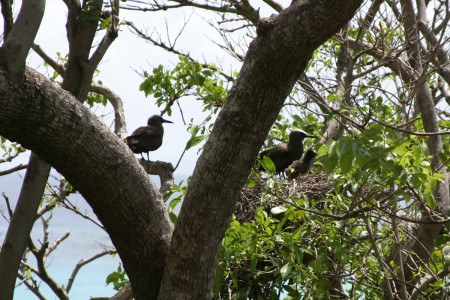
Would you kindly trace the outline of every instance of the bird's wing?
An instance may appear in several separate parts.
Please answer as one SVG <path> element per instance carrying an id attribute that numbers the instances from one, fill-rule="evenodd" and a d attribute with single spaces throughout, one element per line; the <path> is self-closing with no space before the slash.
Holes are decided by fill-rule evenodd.
<path id="1" fill-rule="evenodd" d="M 135 131 L 134 130 L 131 136 L 134 137 L 138 137 L 144 135 L 151 137 L 156 134 L 154 129 L 148 126 L 138 127 Z"/>
<path id="2" fill-rule="evenodd" d="M 277 157 L 284 156 L 288 151 L 287 144 L 279 144 L 279 145 L 269 148 L 262 152 L 261 151 L 260 157 L 266 156 L 269 157 Z"/>

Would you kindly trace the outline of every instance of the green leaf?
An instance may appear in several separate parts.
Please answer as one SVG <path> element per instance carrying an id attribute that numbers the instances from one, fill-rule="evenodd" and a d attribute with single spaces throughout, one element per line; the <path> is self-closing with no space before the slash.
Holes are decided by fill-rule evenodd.
<path id="1" fill-rule="evenodd" d="M 247 187 L 251 189 L 252 188 L 256 185 L 256 182 L 252 180 L 248 180 L 247 183 Z"/>
<path id="2" fill-rule="evenodd" d="M 398 145 L 391 151 L 393 152 L 401 156 L 402 156 L 407 152 L 410 150 L 408 148 L 411 143 L 411 140 L 405 140 L 407 141 L 403 141 L 400 145 Z"/>
<path id="3" fill-rule="evenodd" d="M 205 138 L 205 136 L 192 136 L 190 140 L 187 143 L 185 149 L 187 150 L 197 145 L 202 142 Z"/>
<path id="4" fill-rule="evenodd" d="M 213 286 L 213 293 L 216 297 L 218 295 L 222 287 L 223 283 L 223 279 L 225 278 L 225 274 L 221 267 L 218 267 L 215 278 Z"/>
<path id="5" fill-rule="evenodd" d="M 434 211 L 436 207 L 436 201 L 433 195 L 432 194 L 428 194 L 427 196 L 426 194 L 426 199 L 428 204 L 430 207 L 432 211 Z"/>
<path id="6" fill-rule="evenodd" d="M 291 207 L 286 211 L 285 215 L 281 221 L 277 226 L 277 230 L 279 233 L 282 229 L 284 225 L 287 221 L 294 210 L 295 209 Z"/>
<path id="7" fill-rule="evenodd" d="M 282 278 L 282 280 L 285 280 L 290 273 L 292 269 L 292 265 L 291 267 L 290 263 L 288 263 L 284 265 L 283 266 L 280 270 L 280 274 Z"/>
<path id="8" fill-rule="evenodd" d="M 337 141 L 336 150 L 337 157 L 340 158 L 345 154 L 351 151 L 352 147 L 352 143 L 353 139 L 351 137 L 347 136 L 345 136 Z"/>
<path id="9" fill-rule="evenodd" d="M 325 161 L 324 166 L 324 170 L 326 174 L 330 175 L 335 168 L 337 166 L 338 160 L 336 156 L 337 155 L 332 155 L 334 156 L 330 157 Z"/>
<path id="10" fill-rule="evenodd" d="M 352 152 L 349 152 L 345 154 L 340 158 L 340 165 L 342 173 L 344 174 L 348 173 L 351 169 L 352 166 L 353 156 Z"/>
<path id="11" fill-rule="evenodd" d="M 265 155 L 261 161 L 261 164 L 263 168 L 267 171 L 271 173 L 275 173 L 276 172 L 276 168 L 273 162 L 269 157 L 266 156 Z"/>
<path id="12" fill-rule="evenodd" d="M 326 144 L 328 155 L 331 156 L 336 153 L 336 141 L 332 140 L 328 140 Z"/>

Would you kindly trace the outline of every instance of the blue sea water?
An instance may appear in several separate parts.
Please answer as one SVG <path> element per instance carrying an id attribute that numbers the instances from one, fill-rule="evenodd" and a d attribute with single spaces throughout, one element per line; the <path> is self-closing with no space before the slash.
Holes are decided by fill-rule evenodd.
<path id="1" fill-rule="evenodd" d="M 50 244 L 69 231 L 69 237 L 61 243 L 46 261 L 47 269 L 50 275 L 60 284 L 66 286 L 72 272 L 79 261 L 88 259 L 98 253 L 102 252 L 105 246 L 110 247 L 112 246 L 109 236 L 100 228 L 89 221 L 61 207 L 57 207 L 53 211 L 49 226 Z M 107 275 L 117 270 L 121 260 L 116 256 L 106 255 L 82 267 L 78 273 L 69 294 L 71 300 L 88 299 L 93 296 L 112 296 L 116 293 L 111 284 L 107 286 L 105 282 Z M 0 177 L 0 193 L 4 193 L 9 197 L 13 210 L 21 187 L 21 179 L 24 175 L 24 171 Z M 15 289 L 14 300 L 20 300 L 37 299 L 37 297 L 22 284 Z M 90 207 L 80 195 L 74 195 L 69 199 L 84 212 L 89 213 L 95 218 Z M 43 231 L 42 222 L 36 220 L 31 235 L 36 245 L 43 240 Z M 54 293 L 47 287 L 45 283 L 41 283 L 40 290 L 47 299 L 57 299 Z M 0 242 L 3 242 L 8 226 L 8 222 L 0 216 Z M 4 199 L 0 199 L 0 209 L 5 215 L 6 207 Z M 28 263 L 35 266 L 34 255 L 28 254 Z"/>

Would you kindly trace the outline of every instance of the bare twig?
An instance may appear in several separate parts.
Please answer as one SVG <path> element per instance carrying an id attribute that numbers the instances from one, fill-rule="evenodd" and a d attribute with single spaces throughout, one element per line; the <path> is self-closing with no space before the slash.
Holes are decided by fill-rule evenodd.
<path id="1" fill-rule="evenodd" d="M 28 164 L 20 164 L 16 166 L 7 170 L 0 171 L 0 176 L 1 176 L 13 173 L 17 171 L 22 170 L 28 168 Z"/>
<path id="2" fill-rule="evenodd" d="M 97 259 L 102 257 L 106 255 L 112 255 L 117 253 L 117 251 L 115 250 L 106 250 L 102 252 L 95 255 L 88 259 L 84 260 L 83 259 L 78 262 L 73 270 L 66 286 L 67 293 L 68 292 L 69 292 L 72 286 L 76 276 L 81 268 L 86 265 Z"/>

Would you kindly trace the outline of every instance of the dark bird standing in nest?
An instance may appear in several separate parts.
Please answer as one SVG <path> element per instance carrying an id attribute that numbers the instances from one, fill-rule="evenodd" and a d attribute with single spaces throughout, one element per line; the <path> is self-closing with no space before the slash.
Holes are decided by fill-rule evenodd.
<path id="1" fill-rule="evenodd" d="M 300 160 L 296 160 L 288 167 L 284 170 L 285 174 L 286 174 L 287 178 L 291 180 L 296 178 L 300 175 L 306 174 L 310 169 L 312 167 L 313 159 L 316 157 L 317 153 L 313 150 L 311 148 L 307 149 L 304 155 Z"/>
<path id="2" fill-rule="evenodd" d="M 153 151 L 158 149 L 162 144 L 163 137 L 164 133 L 164 129 L 161 123 L 174 123 L 164 119 L 158 115 L 152 115 L 147 122 L 147 126 L 140 127 L 135 130 L 132 134 L 125 139 L 130 149 L 135 153 L 140 153 L 144 160 L 142 153 L 145 152 L 147 153 L 147 158 L 149 161 L 149 151 Z"/>
<path id="3" fill-rule="evenodd" d="M 304 138 L 308 137 L 313 138 L 317 138 L 316 136 L 310 135 L 303 131 L 298 129 L 295 129 L 291 131 L 289 138 L 289 142 L 286 144 L 280 144 L 276 146 L 270 148 L 260 153 L 259 158 L 261 159 L 265 156 L 271 159 L 274 164 L 276 169 L 276 173 L 283 172 L 292 162 L 301 158 L 303 154 L 303 142 Z M 263 169 L 262 165 L 259 170 Z"/>

